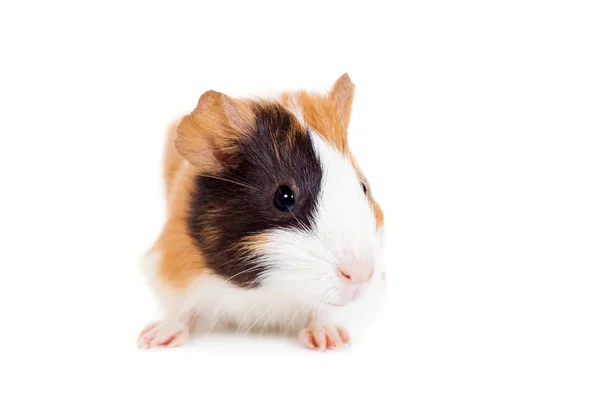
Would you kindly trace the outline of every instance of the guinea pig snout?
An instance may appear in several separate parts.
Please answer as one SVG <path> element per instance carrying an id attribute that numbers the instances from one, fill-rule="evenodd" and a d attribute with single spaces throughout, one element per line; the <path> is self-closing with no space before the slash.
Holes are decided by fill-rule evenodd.
<path id="1" fill-rule="evenodd" d="M 338 272 L 341 279 L 347 282 L 356 284 L 360 284 L 367 283 L 372 278 L 374 271 L 374 266 L 372 263 L 358 262 L 352 262 L 350 263 L 345 263 L 341 264 L 338 268 Z"/>

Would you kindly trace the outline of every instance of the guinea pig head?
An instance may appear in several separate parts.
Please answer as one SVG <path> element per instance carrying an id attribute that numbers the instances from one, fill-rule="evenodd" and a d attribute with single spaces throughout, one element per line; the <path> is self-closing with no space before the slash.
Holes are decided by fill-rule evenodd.
<path id="1" fill-rule="evenodd" d="M 347 132 L 354 93 L 354 86 L 347 74 L 339 78 L 328 95 L 320 95 L 302 92 L 282 94 L 280 101 L 234 99 L 212 90 L 202 95 L 195 110 L 184 118 L 179 127 L 175 145 L 180 154 L 197 168 L 197 173 L 187 217 L 189 233 L 205 259 L 207 267 L 233 284 L 244 288 L 282 291 L 299 300 L 312 304 L 344 305 L 359 298 L 380 269 L 379 261 L 382 244 L 383 213 L 374 199 L 367 181 L 348 147 Z"/>

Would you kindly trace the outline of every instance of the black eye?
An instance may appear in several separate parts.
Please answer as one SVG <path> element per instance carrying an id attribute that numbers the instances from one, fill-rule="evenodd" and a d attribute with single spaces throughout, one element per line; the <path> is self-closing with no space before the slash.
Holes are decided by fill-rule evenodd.
<path id="1" fill-rule="evenodd" d="M 286 185 L 281 185 L 283 186 L 279 186 L 274 195 L 274 203 L 275 207 L 281 211 L 293 211 L 295 205 L 294 198 L 294 194 L 292 190 Z"/>
<path id="2" fill-rule="evenodd" d="M 361 181 L 362 182 L 360 182 L 364 193 L 367 194 L 368 190 L 366 185 L 365 183 Z"/>

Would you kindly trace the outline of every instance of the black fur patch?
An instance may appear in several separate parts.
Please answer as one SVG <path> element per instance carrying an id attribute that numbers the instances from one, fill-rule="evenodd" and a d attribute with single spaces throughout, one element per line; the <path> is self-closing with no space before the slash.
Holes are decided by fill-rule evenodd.
<path id="1" fill-rule="evenodd" d="M 221 276 L 242 287 L 254 287 L 259 285 L 258 277 L 267 267 L 259 264 L 252 253 L 240 251 L 240 245 L 251 237 L 273 228 L 312 229 L 317 197 L 321 188 L 322 170 L 309 135 L 294 117 L 281 106 L 274 104 L 255 104 L 254 109 L 256 117 L 256 131 L 244 136 L 243 141 L 239 145 L 236 167 L 232 170 L 217 176 L 230 181 L 200 176 L 196 177 L 196 189 L 192 196 L 188 225 L 189 232 L 207 259 L 207 266 Z M 280 211 L 274 205 L 274 195 L 279 185 L 288 185 L 295 193 L 295 208 L 293 213 Z"/>

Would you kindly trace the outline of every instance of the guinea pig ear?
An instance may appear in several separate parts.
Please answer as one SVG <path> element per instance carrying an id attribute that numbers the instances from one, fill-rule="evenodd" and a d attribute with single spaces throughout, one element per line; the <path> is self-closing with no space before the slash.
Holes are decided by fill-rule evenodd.
<path id="1" fill-rule="evenodd" d="M 346 72 L 345 74 L 338 78 L 328 95 L 333 102 L 344 131 L 347 130 L 349 124 L 354 94 L 355 86 Z"/>
<path id="2" fill-rule="evenodd" d="M 204 171 L 210 171 L 214 172 L 235 167 L 237 162 L 238 145 L 242 136 L 253 130 L 254 118 L 250 105 L 245 101 L 234 99 L 215 91 L 207 91 L 200 97 L 196 109 L 182 119 L 178 127 L 175 142 L 175 146 L 180 155 L 192 164 Z"/>

